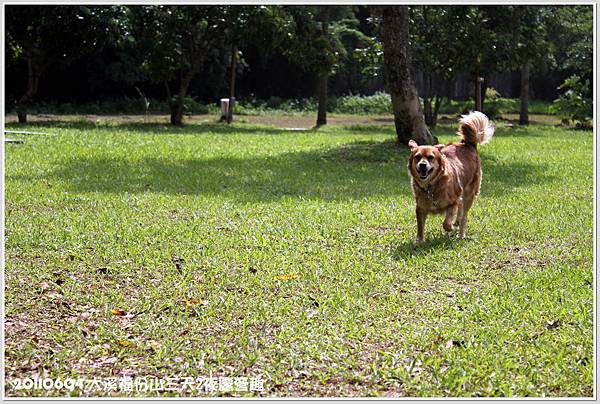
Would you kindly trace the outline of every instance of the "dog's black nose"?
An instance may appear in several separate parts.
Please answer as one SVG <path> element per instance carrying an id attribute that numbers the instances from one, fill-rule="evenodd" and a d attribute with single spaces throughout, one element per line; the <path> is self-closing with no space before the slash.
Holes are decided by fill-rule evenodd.
<path id="1" fill-rule="evenodd" d="M 422 169 L 426 168 L 426 163 L 422 162 L 421 161 L 418 165 L 419 170 L 420 169 Z"/>

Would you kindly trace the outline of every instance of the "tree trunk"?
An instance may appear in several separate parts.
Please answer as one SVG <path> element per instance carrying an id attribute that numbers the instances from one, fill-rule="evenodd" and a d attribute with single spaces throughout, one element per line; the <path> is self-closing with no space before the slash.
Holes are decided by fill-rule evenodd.
<path id="1" fill-rule="evenodd" d="M 36 67 L 35 62 L 32 57 L 27 58 L 28 78 L 28 82 L 27 91 L 22 95 L 17 104 L 16 109 L 17 109 L 18 121 L 20 123 L 27 123 L 27 112 L 28 106 L 34 96 L 37 92 L 38 88 L 39 79 L 41 75 L 41 69 Z"/>
<path id="2" fill-rule="evenodd" d="M 480 80 L 480 78 L 479 74 L 476 74 L 474 78 L 474 83 L 475 87 L 474 96 L 475 105 L 474 109 L 481 112 L 483 111 L 482 92 L 482 80 Z"/>
<path id="3" fill-rule="evenodd" d="M 318 84 L 317 88 L 318 96 L 318 113 L 316 125 L 317 126 L 327 125 L 327 100 L 328 92 L 327 94 L 328 86 L 328 74 L 323 72 L 318 74 Z"/>
<path id="4" fill-rule="evenodd" d="M 432 102 L 431 89 L 431 73 L 424 73 L 423 75 L 424 91 L 423 98 L 424 112 L 425 122 L 428 126 L 432 127 L 433 118 L 433 114 L 431 102 Z"/>
<path id="5" fill-rule="evenodd" d="M 435 99 L 434 112 L 433 110 L 432 122 L 429 126 L 434 128 L 437 124 L 437 120 L 439 115 L 439 111 L 442 103 L 443 98 L 439 95 L 436 95 Z"/>
<path id="6" fill-rule="evenodd" d="M 317 83 L 318 105 L 318 112 L 316 126 L 321 126 L 327 124 L 327 114 L 328 82 L 329 72 L 320 71 L 318 74 Z M 321 23 L 321 35 L 326 41 L 328 36 L 328 25 L 327 23 L 328 13 L 325 14 L 324 19 Z"/>
<path id="7" fill-rule="evenodd" d="M 230 90 L 229 105 L 227 117 L 227 123 L 231 123 L 233 119 L 233 112 L 235 101 L 235 83 L 236 79 L 237 59 L 237 54 L 238 52 L 237 45 L 233 45 L 231 50 L 230 79 Z"/>
<path id="8" fill-rule="evenodd" d="M 485 106 L 487 87 L 488 89 L 488 83 L 487 79 L 483 78 L 482 77 L 483 80 L 481 84 L 481 112 L 484 112 L 485 110 Z"/>
<path id="9" fill-rule="evenodd" d="M 172 97 L 168 81 L 167 82 L 165 79 L 164 84 L 166 95 L 167 105 L 169 105 L 170 106 L 172 102 Z"/>
<path id="10" fill-rule="evenodd" d="M 529 114 L 528 110 L 529 104 L 529 98 L 530 76 L 530 68 L 528 64 L 524 64 L 521 69 L 521 82 L 520 99 L 521 103 L 520 106 L 520 110 L 519 125 L 529 125 Z"/>
<path id="11" fill-rule="evenodd" d="M 179 126 L 183 126 L 184 100 L 190 83 L 193 77 L 193 73 L 191 72 L 186 75 L 187 76 L 182 77 L 179 90 L 175 100 L 171 104 L 171 112 L 170 121 L 172 125 Z"/>
<path id="12" fill-rule="evenodd" d="M 432 144 L 436 141 L 425 124 L 424 118 L 420 108 L 416 87 L 410 72 L 409 39 L 409 11 L 408 6 L 394 6 L 381 6 L 383 20 L 382 29 L 382 36 L 384 48 L 384 63 L 385 73 L 388 90 L 391 95 L 396 130 L 398 141 L 402 144 L 408 144 L 409 140 L 413 139 L 419 144 Z"/>

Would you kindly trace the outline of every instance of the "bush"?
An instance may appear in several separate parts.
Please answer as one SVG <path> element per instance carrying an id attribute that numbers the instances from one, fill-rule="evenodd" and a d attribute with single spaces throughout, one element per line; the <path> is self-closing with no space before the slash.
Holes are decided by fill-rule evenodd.
<path id="1" fill-rule="evenodd" d="M 116 99 L 109 99 L 81 104 L 38 101 L 28 109 L 31 114 L 106 114 L 110 115 L 129 114 L 146 114 L 146 101 L 140 97 L 125 97 Z M 318 101 L 314 98 L 284 99 L 274 96 L 266 100 L 261 100 L 253 96 L 238 99 L 235 108 L 235 115 L 263 115 L 277 113 L 295 115 L 315 114 L 318 107 Z M 381 91 L 369 96 L 351 95 L 337 97 L 333 96 L 328 98 L 328 112 L 341 114 L 364 115 L 375 115 L 392 114 L 391 96 Z M 502 98 L 495 92 L 489 92 L 484 107 L 486 114 L 493 117 L 505 113 L 519 113 L 519 99 Z M 220 115 L 220 104 L 217 100 L 213 103 L 204 104 L 188 96 L 184 100 L 185 114 L 203 114 Z M 443 114 L 455 116 L 474 109 L 474 100 L 452 100 L 444 99 L 439 112 Z M 170 114 L 170 109 L 167 101 L 153 98 L 149 98 L 147 112 L 151 114 Z M 549 104 L 542 101 L 531 101 L 530 106 L 530 113 L 549 114 Z M 14 112 L 14 105 L 7 104 L 7 112 Z"/>
<path id="2" fill-rule="evenodd" d="M 551 107 L 554 112 L 561 117 L 562 121 L 568 124 L 573 123 L 580 128 L 591 128 L 593 116 L 593 100 L 589 97 L 590 91 L 590 84 L 589 80 L 582 82 L 580 77 L 576 75 L 572 75 L 563 82 L 557 89 L 566 90 L 558 99 L 554 101 Z"/>
<path id="3" fill-rule="evenodd" d="M 391 98 L 389 94 L 382 92 L 378 92 L 373 95 L 369 96 L 350 95 L 337 98 L 331 97 L 331 112 L 347 114 L 356 114 L 360 115 L 373 114 L 389 114 L 393 112 L 392 107 Z"/>
<path id="4" fill-rule="evenodd" d="M 504 110 L 505 104 L 502 100 L 501 95 L 496 89 L 492 87 L 488 87 L 485 92 L 485 98 L 483 108 L 486 115 L 491 119 L 496 119 Z"/>

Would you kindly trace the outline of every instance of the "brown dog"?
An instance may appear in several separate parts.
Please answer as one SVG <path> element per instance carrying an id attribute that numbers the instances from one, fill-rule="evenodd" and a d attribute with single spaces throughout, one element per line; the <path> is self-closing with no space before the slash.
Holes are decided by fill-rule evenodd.
<path id="1" fill-rule="evenodd" d="M 445 212 L 444 229 L 448 232 L 454 231 L 456 223 L 460 224 L 459 237 L 465 236 L 468 211 L 480 189 L 482 174 L 480 159 L 477 150 L 477 143 L 487 143 L 494 133 L 494 128 L 485 114 L 475 111 L 461 117 L 457 134 L 462 138 L 459 144 L 451 143 L 447 145 L 423 146 L 418 146 L 414 140 L 410 140 L 408 145 L 412 151 L 408 163 L 408 170 L 412 178 L 412 188 L 416 203 L 417 233 L 416 243 L 423 242 L 425 220 L 429 213 L 439 214 Z"/>

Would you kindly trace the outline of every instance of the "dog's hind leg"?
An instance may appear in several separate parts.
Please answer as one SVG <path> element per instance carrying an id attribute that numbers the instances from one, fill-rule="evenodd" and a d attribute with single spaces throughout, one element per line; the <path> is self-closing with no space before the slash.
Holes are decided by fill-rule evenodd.
<path id="1" fill-rule="evenodd" d="M 417 225 L 417 233 L 416 244 L 422 243 L 424 238 L 424 227 L 427 214 L 427 211 L 418 209 L 417 207 L 416 211 Z"/>
<path id="2" fill-rule="evenodd" d="M 459 209 L 459 203 L 446 207 L 446 216 L 443 225 L 444 230 L 448 232 L 450 232 L 454 230 L 454 223 L 457 217 L 457 216 Z"/>
<path id="3" fill-rule="evenodd" d="M 463 205 L 463 209 L 462 216 L 460 220 L 460 224 L 458 237 L 460 238 L 464 238 L 466 233 L 466 227 L 468 215 L 468 212 L 472 205 L 475 198 L 475 195 L 471 194 L 464 198 Z"/>
<path id="4" fill-rule="evenodd" d="M 463 195 L 462 214 L 461 212 L 459 231 L 458 238 L 464 238 L 466 233 L 466 227 L 468 216 L 468 212 L 479 193 L 481 184 L 482 177 L 482 173 L 481 168 L 471 183 L 470 187 L 465 188 Z"/>

